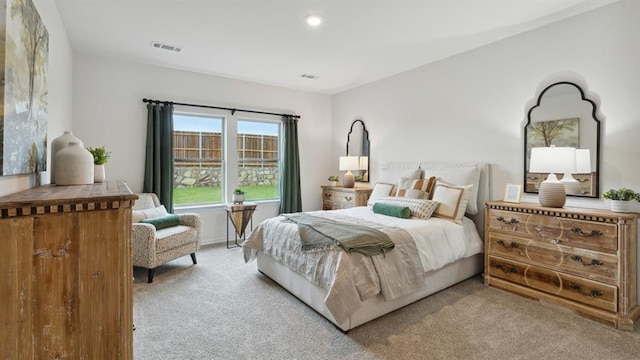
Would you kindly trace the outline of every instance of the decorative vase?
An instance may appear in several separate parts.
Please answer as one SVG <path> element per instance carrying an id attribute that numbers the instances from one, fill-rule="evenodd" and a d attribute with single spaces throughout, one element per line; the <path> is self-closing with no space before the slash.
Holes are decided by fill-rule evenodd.
<path id="1" fill-rule="evenodd" d="M 55 156 L 55 185 L 79 185 L 92 184 L 94 181 L 94 166 L 92 154 L 87 150 L 78 142 L 70 142 L 68 146 L 58 151 Z"/>
<path id="2" fill-rule="evenodd" d="M 616 200 L 612 200 L 611 203 L 611 211 L 618 212 L 629 212 L 630 207 L 629 206 L 629 201 Z"/>
<path id="3" fill-rule="evenodd" d="M 52 184 L 55 183 L 55 165 L 56 161 L 55 157 L 57 152 L 68 146 L 70 142 L 75 142 L 79 143 L 80 147 L 85 147 L 82 141 L 73 135 L 73 133 L 69 131 L 64 131 L 63 135 L 60 136 L 52 140 L 51 145 L 51 154 L 50 177 L 50 181 Z"/>
<path id="4" fill-rule="evenodd" d="M 94 164 L 94 183 L 100 183 L 104 182 L 105 178 L 105 164 L 97 165 Z"/>
<path id="5" fill-rule="evenodd" d="M 245 198 L 245 194 L 233 194 L 232 196 L 232 200 L 234 204 L 241 204 L 244 202 Z"/>

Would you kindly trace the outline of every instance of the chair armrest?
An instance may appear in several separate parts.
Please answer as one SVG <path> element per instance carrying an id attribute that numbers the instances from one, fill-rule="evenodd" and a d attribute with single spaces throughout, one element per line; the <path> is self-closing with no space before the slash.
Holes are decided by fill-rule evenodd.
<path id="1" fill-rule="evenodd" d="M 185 213 L 181 214 L 177 214 L 180 221 L 179 224 L 182 225 L 193 227 L 197 228 L 199 232 L 200 231 L 201 225 L 200 215 L 195 213 Z"/>
<path id="2" fill-rule="evenodd" d="M 150 268 L 155 261 L 156 257 L 156 230 L 154 225 L 145 223 L 132 223 L 132 242 L 133 264 L 136 266 L 141 266 Z"/>

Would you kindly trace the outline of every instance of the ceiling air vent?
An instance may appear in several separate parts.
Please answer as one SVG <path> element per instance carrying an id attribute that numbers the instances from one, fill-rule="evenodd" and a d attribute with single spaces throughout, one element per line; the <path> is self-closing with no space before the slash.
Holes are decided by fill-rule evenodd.
<path id="1" fill-rule="evenodd" d="M 151 43 L 152 47 L 154 48 L 166 50 L 176 52 L 178 53 L 182 51 L 182 48 L 176 46 L 160 43 L 155 41 Z"/>
<path id="2" fill-rule="evenodd" d="M 301 74 L 300 76 L 303 78 L 313 80 L 318 79 L 318 76 L 310 74 Z"/>

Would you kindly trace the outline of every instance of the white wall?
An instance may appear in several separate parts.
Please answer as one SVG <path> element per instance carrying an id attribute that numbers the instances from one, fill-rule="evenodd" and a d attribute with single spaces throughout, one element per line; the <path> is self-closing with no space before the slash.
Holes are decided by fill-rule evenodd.
<path id="1" fill-rule="evenodd" d="M 48 149 L 51 141 L 65 130 L 71 129 L 72 119 L 72 51 L 64 28 L 61 22 L 60 17 L 54 2 L 49 0 L 34 0 L 35 5 L 49 33 L 48 93 Z M 35 186 L 35 176 L 31 175 L 0 176 L 0 196 L 22 191 Z M 49 172 L 43 172 L 42 177 L 42 183 L 49 183 Z M 50 166 L 50 153 L 47 160 Z"/>
<path id="2" fill-rule="evenodd" d="M 118 61 L 75 53 L 74 59 L 73 83 L 74 87 L 73 122 L 74 134 L 84 141 L 85 146 L 105 146 L 114 153 L 106 166 L 107 179 L 125 179 L 133 192 L 142 191 L 147 111 L 143 98 L 209 105 L 243 108 L 282 113 L 294 113 L 302 116 L 298 123 L 302 178 L 301 183 L 304 210 L 315 210 L 321 208 L 321 196 L 320 185 L 324 183 L 331 165 L 325 151 L 331 144 L 331 97 L 242 81 L 128 62 Z M 188 210 L 200 213 L 203 221 L 203 243 L 218 242 L 226 239 L 226 214 L 220 206 L 215 206 Z M 278 203 L 260 203 L 254 217 L 255 224 L 264 219 L 277 215 Z"/>
<path id="3" fill-rule="evenodd" d="M 626 186 L 640 191 L 640 36 L 640 1 L 624 0 L 617 3 L 389 78 L 332 96 L 333 148 L 342 151 L 350 123 L 355 118 L 363 119 L 369 131 L 371 142 L 372 181 L 377 178 L 376 168 L 385 161 L 457 160 L 482 161 L 492 163 L 492 199 L 502 199 L 505 183 L 522 183 L 523 155 L 523 126 L 526 122 L 527 106 L 545 86 L 554 81 L 567 80 L 588 86 L 585 90 L 596 96 L 602 120 L 601 189 Z M 602 200 L 570 198 L 567 205 L 589 207 L 608 207 Z M 537 202 L 537 196 L 525 195 L 524 201 Z M 334 150 L 333 159 L 341 154 Z"/>

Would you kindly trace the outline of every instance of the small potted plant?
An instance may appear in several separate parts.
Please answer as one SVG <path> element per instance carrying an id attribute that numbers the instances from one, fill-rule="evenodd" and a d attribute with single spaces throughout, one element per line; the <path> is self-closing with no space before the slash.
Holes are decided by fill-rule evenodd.
<path id="1" fill-rule="evenodd" d="M 100 147 L 88 147 L 87 150 L 93 155 L 94 163 L 94 182 L 99 183 L 103 182 L 105 178 L 105 165 L 108 161 L 112 153 L 107 151 L 106 150 L 104 145 Z"/>
<path id="2" fill-rule="evenodd" d="M 640 201 L 640 194 L 630 189 L 624 188 L 618 189 L 611 189 L 607 191 L 602 194 L 602 198 L 611 200 L 611 210 L 618 212 L 629 212 L 629 201 L 633 200 Z"/>
<path id="3" fill-rule="evenodd" d="M 238 188 L 236 188 L 233 193 L 232 198 L 233 203 L 236 204 L 241 204 L 244 202 L 245 198 L 245 193 L 242 189 Z"/>
<path id="4" fill-rule="evenodd" d="M 336 186 L 338 181 L 338 178 L 339 177 L 331 175 L 333 176 L 329 176 L 328 179 L 330 186 Z"/>

